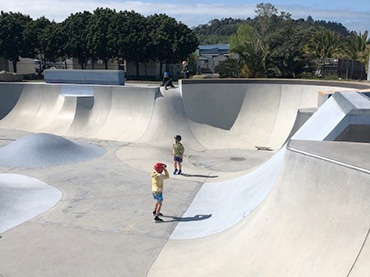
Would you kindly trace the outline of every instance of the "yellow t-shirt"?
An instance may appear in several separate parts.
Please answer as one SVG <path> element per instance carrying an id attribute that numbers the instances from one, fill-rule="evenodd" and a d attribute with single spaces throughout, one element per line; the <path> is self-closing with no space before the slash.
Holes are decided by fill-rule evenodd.
<path id="1" fill-rule="evenodd" d="M 183 145 L 179 142 L 176 143 L 176 141 L 173 145 L 174 155 L 176 157 L 182 157 L 183 155 L 184 149 Z"/>
<path id="2" fill-rule="evenodd" d="M 152 193 L 162 193 L 163 191 L 163 180 L 167 179 L 169 178 L 169 174 L 167 170 L 168 169 L 164 169 L 164 175 L 155 171 L 153 171 L 151 175 L 152 189 Z"/>

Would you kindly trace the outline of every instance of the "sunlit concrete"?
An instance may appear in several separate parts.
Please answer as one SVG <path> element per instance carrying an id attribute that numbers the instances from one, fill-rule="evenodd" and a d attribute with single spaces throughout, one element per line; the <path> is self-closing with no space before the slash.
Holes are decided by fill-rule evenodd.
<path id="1" fill-rule="evenodd" d="M 355 92 L 368 87 L 364 84 L 286 80 L 243 80 L 194 81 L 185 80 L 177 89 L 164 90 L 152 85 L 103 86 L 83 85 L 80 95 L 69 85 L 34 83 L 0 84 L 0 149 L 9 149 L 26 139 L 45 134 L 61 152 L 50 151 L 50 162 L 67 153 L 70 145 L 91 145 L 96 153 L 83 160 L 76 160 L 76 150 L 62 163 L 0 165 L 3 180 L 16 174 L 40 182 L 62 193 L 60 201 L 26 219 L 13 215 L 19 222 L 2 230 L 0 242 L 0 275 L 7 276 L 160 276 L 338 276 L 350 273 L 365 276 L 369 274 L 366 262 L 369 252 L 366 240 L 369 228 L 366 218 L 369 176 L 369 167 L 364 161 L 368 155 L 368 144 L 335 141 L 338 136 L 343 140 L 352 141 L 358 132 L 348 131 L 348 126 L 357 126 L 359 130 L 368 125 L 369 99 Z M 152 216 L 153 200 L 151 195 L 149 174 L 155 162 L 162 161 L 172 167 L 171 145 L 175 134 L 181 134 L 185 148 L 184 175 L 171 177 L 165 184 L 163 224 L 155 224 Z M 258 151 L 256 146 L 270 147 L 273 151 Z M 26 148 L 33 143 L 21 146 L 30 153 L 36 152 Z M 299 109 L 311 112 L 303 116 Z M 48 145 L 39 140 L 41 149 Z M 339 91 L 354 91 L 333 94 Z"/>

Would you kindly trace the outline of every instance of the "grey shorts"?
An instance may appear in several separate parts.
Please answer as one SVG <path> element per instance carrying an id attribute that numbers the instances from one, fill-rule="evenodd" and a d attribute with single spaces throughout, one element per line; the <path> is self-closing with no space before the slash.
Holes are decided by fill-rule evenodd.
<path id="1" fill-rule="evenodd" d="M 180 157 L 178 157 L 174 156 L 174 161 L 182 163 L 180 162 L 183 162 L 183 159 Z"/>

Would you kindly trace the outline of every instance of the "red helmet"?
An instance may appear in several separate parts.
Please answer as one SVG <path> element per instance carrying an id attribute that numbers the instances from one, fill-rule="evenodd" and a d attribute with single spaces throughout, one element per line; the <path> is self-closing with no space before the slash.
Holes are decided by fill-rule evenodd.
<path id="1" fill-rule="evenodd" d="M 155 168 L 153 169 L 159 173 L 162 173 L 165 166 L 163 163 L 158 162 L 158 163 L 155 164 L 153 168 Z"/>

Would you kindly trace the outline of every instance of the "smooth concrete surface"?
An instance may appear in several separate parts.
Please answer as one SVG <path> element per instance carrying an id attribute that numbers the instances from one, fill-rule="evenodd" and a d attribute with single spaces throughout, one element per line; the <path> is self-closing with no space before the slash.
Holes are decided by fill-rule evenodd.
<path id="1" fill-rule="evenodd" d="M 2 233 L 48 210 L 54 206 L 62 198 L 62 192 L 36 179 L 27 176 L 16 174 L 0 174 L 0 233 Z"/>
<path id="2" fill-rule="evenodd" d="M 151 194 L 150 175 L 153 164 L 145 172 L 131 167 L 117 158 L 115 152 L 127 143 L 101 140 L 88 140 L 93 144 L 98 144 L 108 151 L 104 156 L 83 162 L 33 168 L 17 167 L 0 167 L 2 174 L 17 174 L 36 179 L 62 192 L 63 196 L 56 206 L 18 226 L 1 233 L 0 244 L 0 275 L 7 276 L 144 276 L 162 248 L 201 185 L 198 181 L 180 176 L 172 176 L 165 184 L 165 200 L 162 211 L 167 216 L 165 224 L 155 224 L 152 214 L 154 201 Z M 1 129 L 1 144 L 7 145 L 27 135 L 23 132 Z M 188 222 L 198 218 L 187 218 Z M 13 217 L 21 215 L 14 212 Z M 76 142 L 88 142 L 84 141 L 72 140 Z"/>
<path id="3" fill-rule="evenodd" d="M 54 135 L 40 133 L 42 134 L 31 134 L 15 141 L 4 147 L 0 147 L 0 166 L 9 167 L 36 167 L 57 165 L 82 162 L 91 159 L 97 158 L 105 154 L 105 149 L 101 147 L 90 144 L 82 143 L 76 143 L 61 137 Z"/>
<path id="4" fill-rule="evenodd" d="M 324 90 L 343 89 L 331 86 L 325 87 L 321 85 L 307 85 L 276 83 L 278 84 L 254 83 L 229 83 L 203 84 L 191 83 L 182 87 L 182 95 L 185 111 L 190 121 L 191 129 L 198 141 L 209 148 L 222 149 L 227 148 L 231 145 L 235 148 L 253 148 L 257 145 L 271 147 L 275 150 L 279 149 L 288 136 L 294 124 L 298 108 L 312 108 L 318 106 L 318 91 Z M 219 124 L 215 126 L 214 120 L 218 120 Z M 220 109 L 221 103 L 225 105 Z M 231 112 L 225 112 L 229 108 Z"/>
<path id="5" fill-rule="evenodd" d="M 241 220 L 253 211 L 262 201 L 271 189 L 279 173 L 285 150 L 284 146 L 270 159 L 264 164 L 252 172 L 241 177 L 227 181 L 214 183 L 210 182 L 205 183 L 186 212 L 185 216 L 192 214 L 204 214 L 208 213 L 212 215 L 208 221 L 184 223 L 180 222 L 171 236 L 172 239 L 191 239 L 210 235 L 226 229 Z M 292 139 L 308 140 L 312 141 L 327 140 L 334 133 L 340 134 L 350 123 L 346 118 L 350 117 L 352 122 L 358 121 L 358 118 L 366 118 L 370 119 L 370 100 L 357 93 L 336 93 L 333 97 L 329 98 L 315 114 L 293 135 Z M 347 122 L 347 126 L 344 126 L 343 122 Z M 357 114 L 356 118 L 351 114 Z"/>
<path id="6" fill-rule="evenodd" d="M 32 133 L 56 135 L 73 143 L 91 144 L 105 149 L 105 155 L 84 161 L 44 165 L 35 168 L 0 166 L 1 173 L 28 176 L 55 188 L 63 193 L 63 197 L 54 207 L 25 222 L 2 233 L 0 240 L 0 276 L 231 276 L 341 276 L 345 271 L 353 276 L 367 276 L 369 272 L 366 262 L 370 252 L 366 237 L 366 190 L 369 179 L 365 169 L 359 170 L 367 144 L 359 150 L 351 150 L 353 143 L 330 142 L 332 136 L 343 131 L 352 124 L 366 124 L 368 100 L 355 94 L 335 94 L 312 115 L 296 134 L 295 140 L 283 147 L 294 126 L 301 125 L 296 119 L 298 109 L 318 107 L 318 91 L 358 89 L 358 85 L 348 83 L 278 80 L 250 80 L 244 81 L 185 82 L 175 89 L 164 90 L 151 86 L 92 86 L 92 96 L 72 93 L 62 95 L 63 85 L 51 84 L 22 84 L 13 90 L 18 94 L 17 102 L 9 101 L 8 111 L 0 123 L 0 146 L 7 147 Z M 171 145 L 175 134 L 181 134 L 186 151 L 183 166 L 184 175 L 172 175 L 165 183 L 163 212 L 165 223 L 155 224 L 152 215 L 153 201 L 150 190 L 150 173 L 155 162 L 162 161 L 172 167 Z M 354 161 L 338 162 L 342 147 L 348 147 Z M 13 92 L 12 86 L 0 84 L 0 102 Z M 255 145 L 274 148 L 271 152 L 256 150 Z M 325 158 L 321 158 L 320 142 L 326 150 Z M 335 150 L 339 157 L 330 156 Z M 318 217 L 310 217 L 307 210 Z M 334 183 L 342 189 L 337 192 Z"/>
<path id="7" fill-rule="evenodd" d="M 149 272 L 148 276 L 369 276 L 370 270 L 368 265 L 369 251 L 369 242 L 367 238 L 370 227 L 369 217 L 370 207 L 370 179 L 368 163 L 356 169 L 347 159 L 348 152 L 359 159 L 357 164 L 370 156 L 370 147 L 364 143 L 352 150 L 341 154 L 342 165 L 331 161 L 331 154 L 336 153 L 336 161 L 343 148 L 350 148 L 352 144 L 333 142 L 312 142 L 306 141 L 302 144 L 292 144 L 296 150 L 303 144 L 305 152 L 310 153 L 311 144 L 315 153 L 321 144 L 320 150 L 324 149 L 325 160 L 288 149 L 285 154 L 281 171 L 277 181 L 263 203 L 249 216 L 232 227 L 218 234 L 199 239 L 185 240 L 171 240 L 167 243 Z"/>

